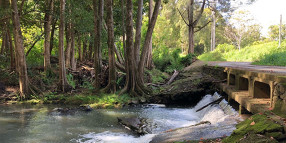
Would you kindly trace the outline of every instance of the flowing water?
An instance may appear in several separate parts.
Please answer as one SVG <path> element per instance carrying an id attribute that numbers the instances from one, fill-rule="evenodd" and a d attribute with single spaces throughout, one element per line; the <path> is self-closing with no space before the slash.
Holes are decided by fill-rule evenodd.
<path id="1" fill-rule="evenodd" d="M 237 122 L 237 114 L 228 114 L 218 105 L 210 106 L 199 112 L 195 110 L 216 99 L 210 95 L 206 95 L 194 108 L 182 108 L 166 107 L 163 105 L 154 105 L 150 104 L 142 107 L 132 107 L 120 109 L 97 109 L 90 112 L 77 111 L 74 113 L 63 115 L 52 110 L 57 106 L 37 105 L 39 106 L 11 105 L 8 106 L 0 105 L 0 142 L 6 143 L 15 143 L 19 142 L 24 143 L 55 142 L 81 142 L 90 143 L 97 142 L 102 143 L 106 142 L 133 143 L 149 143 L 155 135 L 167 130 L 196 124 L 202 121 L 207 121 L 211 122 L 211 125 L 204 125 L 214 127 L 221 131 L 213 131 L 211 137 L 229 136 L 234 129 Z M 152 134 L 148 134 L 143 136 L 138 136 L 120 125 L 117 121 L 117 117 L 142 117 L 150 120 L 157 126 L 152 129 Z M 223 127 L 222 130 L 218 128 Z M 200 136 L 195 137 L 200 138 Z"/>

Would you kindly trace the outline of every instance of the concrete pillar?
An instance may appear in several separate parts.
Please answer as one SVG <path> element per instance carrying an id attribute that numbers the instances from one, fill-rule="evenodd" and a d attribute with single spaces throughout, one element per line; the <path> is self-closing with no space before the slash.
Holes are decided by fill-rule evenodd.
<path id="1" fill-rule="evenodd" d="M 274 91 L 274 81 L 270 81 L 269 83 L 270 89 L 270 107 L 273 108 L 274 108 L 274 104 L 275 104 L 273 101 L 274 93 L 273 95 Z"/>
<path id="2" fill-rule="evenodd" d="M 254 81 L 253 77 L 249 77 L 249 87 L 248 89 L 249 93 L 249 97 L 250 95 L 253 99 L 254 95 L 254 85 L 255 79 Z"/>
<path id="3" fill-rule="evenodd" d="M 242 105 L 239 105 L 239 115 L 244 114 L 248 112 Z"/>

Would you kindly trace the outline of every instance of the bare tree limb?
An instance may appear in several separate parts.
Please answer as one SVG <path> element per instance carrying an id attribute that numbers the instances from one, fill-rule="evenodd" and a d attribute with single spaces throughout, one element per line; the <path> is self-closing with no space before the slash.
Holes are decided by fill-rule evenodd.
<path id="1" fill-rule="evenodd" d="M 196 30 L 195 29 L 195 33 L 201 30 L 207 26 L 211 21 L 208 21 L 206 24 L 201 27 L 197 27 L 199 28 Z"/>
<path id="2" fill-rule="evenodd" d="M 187 22 L 178 8 L 177 9 L 178 11 L 183 20 L 187 26 L 190 26 Z"/>
<path id="3" fill-rule="evenodd" d="M 26 54 L 26 58 L 28 56 L 31 50 L 35 45 L 42 37 L 44 34 L 43 32 L 34 42 L 28 50 Z"/>
<path id="4" fill-rule="evenodd" d="M 207 0 L 204 0 L 200 10 L 200 12 L 196 19 L 193 23 L 192 25 L 196 25 L 201 17 L 204 10 L 205 5 L 206 1 Z"/>

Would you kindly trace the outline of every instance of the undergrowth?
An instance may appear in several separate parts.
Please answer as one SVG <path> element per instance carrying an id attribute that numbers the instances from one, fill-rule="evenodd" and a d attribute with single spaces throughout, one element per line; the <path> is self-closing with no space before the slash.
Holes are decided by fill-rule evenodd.
<path id="1" fill-rule="evenodd" d="M 258 65 L 269 65 L 282 66 L 286 66 L 286 39 L 285 42 L 284 40 L 279 48 L 278 46 L 278 42 L 255 43 L 253 45 L 244 47 L 240 50 L 236 49 L 233 45 L 223 44 L 218 45 L 216 49 L 214 51 L 202 54 L 197 58 L 203 61 L 226 61 L 247 62 L 253 62 L 253 64 Z"/>

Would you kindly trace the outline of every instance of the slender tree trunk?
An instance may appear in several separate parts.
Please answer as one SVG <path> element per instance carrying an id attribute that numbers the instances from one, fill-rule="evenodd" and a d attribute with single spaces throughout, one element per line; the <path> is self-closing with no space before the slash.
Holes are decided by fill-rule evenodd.
<path id="1" fill-rule="evenodd" d="M 7 32 L 9 40 L 10 54 L 10 68 L 11 70 L 15 70 L 16 68 L 15 53 L 13 45 L 12 39 L 9 28 L 8 27 Z"/>
<path id="2" fill-rule="evenodd" d="M 77 41 L 78 46 L 78 50 L 79 60 L 81 63 L 83 60 L 82 56 L 83 58 L 82 53 L 82 44 L 81 37 L 79 34 L 78 39 L 78 43 Z"/>
<path id="3" fill-rule="evenodd" d="M 0 54 L 3 55 L 5 50 L 5 48 L 6 42 L 5 44 L 6 40 L 6 31 L 3 25 L 2 39 L 2 42 Z"/>
<path id="4" fill-rule="evenodd" d="M 216 26 L 216 20 L 215 11 L 212 11 L 212 19 L 211 34 L 211 51 L 215 50 L 215 43 L 216 45 L 215 41 L 215 37 L 216 31 L 215 32 Z M 214 5 L 215 7 L 215 4 Z"/>
<path id="5" fill-rule="evenodd" d="M 101 41 L 98 32 L 99 28 L 98 23 L 99 25 L 98 20 L 99 22 L 98 13 L 99 11 L 97 6 L 100 5 L 98 0 L 93 0 L 94 17 L 94 42 L 95 44 L 94 61 L 95 77 L 94 86 L 97 91 L 100 87 L 100 82 L 99 75 L 101 71 L 100 63 L 99 58 L 99 50 L 100 46 L 99 42 Z"/>
<path id="6" fill-rule="evenodd" d="M 142 21 L 143 5 L 143 0 L 137 0 L 138 4 L 137 18 L 136 23 L 136 30 L 135 39 L 134 50 L 134 54 L 137 66 L 139 64 L 140 58 L 140 49 L 141 33 Z"/>
<path id="7" fill-rule="evenodd" d="M 59 86 L 61 91 L 66 92 L 64 91 L 68 90 L 69 84 L 68 86 L 66 75 L 65 63 L 64 48 L 64 33 L 65 11 L 65 0 L 60 0 L 60 18 L 59 35 L 59 82 L 60 80 Z"/>
<path id="8" fill-rule="evenodd" d="M 50 29 L 51 25 L 52 14 L 51 16 L 51 14 L 53 10 L 53 0 L 46 0 L 46 8 L 47 6 L 45 15 L 44 30 L 45 35 L 44 50 L 44 69 L 46 73 L 47 71 L 51 66 L 50 59 L 50 42 L 51 36 L 50 38 L 51 27 Z"/>
<path id="9" fill-rule="evenodd" d="M 16 51 L 17 61 L 18 59 L 19 78 L 20 92 L 22 97 L 25 97 L 25 95 L 30 95 L 29 82 L 28 76 L 27 73 L 27 69 L 25 53 L 24 51 L 23 38 L 21 30 L 20 20 L 19 17 L 17 5 L 17 0 L 11 0 L 12 13 L 12 17 L 14 36 Z"/>
<path id="10" fill-rule="evenodd" d="M 83 56 L 82 57 L 84 62 L 86 60 L 87 52 L 87 42 L 86 41 L 88 40 L 84 39 L 83 44 L 83 50 L 82 54 Z"/>
<path id="11" fill-rule="evenodd" d="M 51 55 L 54 43 L 54 37 L 55 29 L 57 21 L 57 18 L 56 20 L 53 16 L 52 19 L 52 25 L 51 34 L 50 47 L 50 55 Z"/>
<path id="12" fill-rule="evenodd" d="M 206 2 L 206 0 L 203 0 L 203 2 L 200 9 L 199 13 L 196 17 L 195 19 L 194 16 L 194 0 L 190 0 L 190 4 L 188 10 L 188 23 L 189 21 L 188 28 L 188 35 L 189 41 L 188 54 L 194 54 L 194 33 L 195 33 L 194 29 L 198 23 L 200 19 L 202 16 Z"/>
<path id="13" fill-rule="evenodd" d="M 194 51 L 194 27 L 193 23 L 194 19 L 193 21 L 194 17 L 193 19 L 194 11 L 194 0 L 190 0 L 190 5 L 188 11 L 188 21 L 189 19 L 188 33 L 189 43 L 188 54 L 192 53 L 193 55 Z"/>
<path id="14" fill-rule="evenodd" d="M 70 60 L 71 66 L 71 68 L 74 72 L 76 70 L 76 66 L 75 51 L 75 39 L 74 28 L 72 28 L 71 33 L 71 56 Z"/>
<path id="15" fill-rule="evenodd" d="M 98 9 L 98 20 L 97 29 L 98 27 L 97 32 L 97 45 L 98 43 L 97 47 L 98 57 L 99 66 L 98 68 L 100 69 L 98 69 L 101 73 L 102 61 L 102 39 L 101 41 L 102 34 L 102 30 L 103 24 L 102 26 L 103 21 L 104 7 L 104 0 L 99 0 Z"/>
<path id="16" fill-rule="evenodd" d="M 66 40 L 67 46 L 65 52 L 65 64 L 66 68 L 70 68 L 71 66 L 70 62 L 71 46 L 71 30 L 72 26 L 70 22 L 69 22 L 67 27 L 66 30 Z"/>
<path id="17" fill-rule="evenodd" d="M 159 9 L 161 5 L 161 0 L 158 0 L 155 5 L 154 11 L 152 16 L 150 24 L 148 25 L 148 29 L 146 35 L 143 48 L 142 51 L 140 60 L 138 69 L 139 77 L 137 77 L 141 80 L 139 80 L 140 86 L 143 86 L 144 82 L 143 80 L 144 76 L 144 65 L 146 60 L 147 54 L 150 44 L 152 36 L 152 35 L 156 22 L 159 12 Z"/>
<path id="18" fill-rule="evenodd" d="M 152 52 L 152 36 L 150 42 L 150 43 L 147 55 L 146 66 L 148 69 L 152 69 L 153 67 Z M 151 22 L 153 11 L 153 0 L 149 0 L 149 11 L 148 15 L 149 19 L 149 23 Z"/>
<path id="19" fill-rule="evenodd" d="M 108 84 L 106 88 L 103 90 L 108 91 L 112 92 L 110 93 L 115 93 L 116 91 L 116 78 L 115 63 L 114 40 L 114 27 L 113 22 L 114 24 L 113 17 L 113 4 L 112 0 L 107 0 L 107 4 L 106 2 L 107 8 L 107 19 L 108 35 L 108 45 L 109 63 L 109 71 Z"/>
<path id="20" fill-rule="evenodd" d="M 91 41 L 90 40 L 89 45 L 88 58 L 90 60 L 94 59 L 92 58 L 93 50 L 93 42 Z"/>

